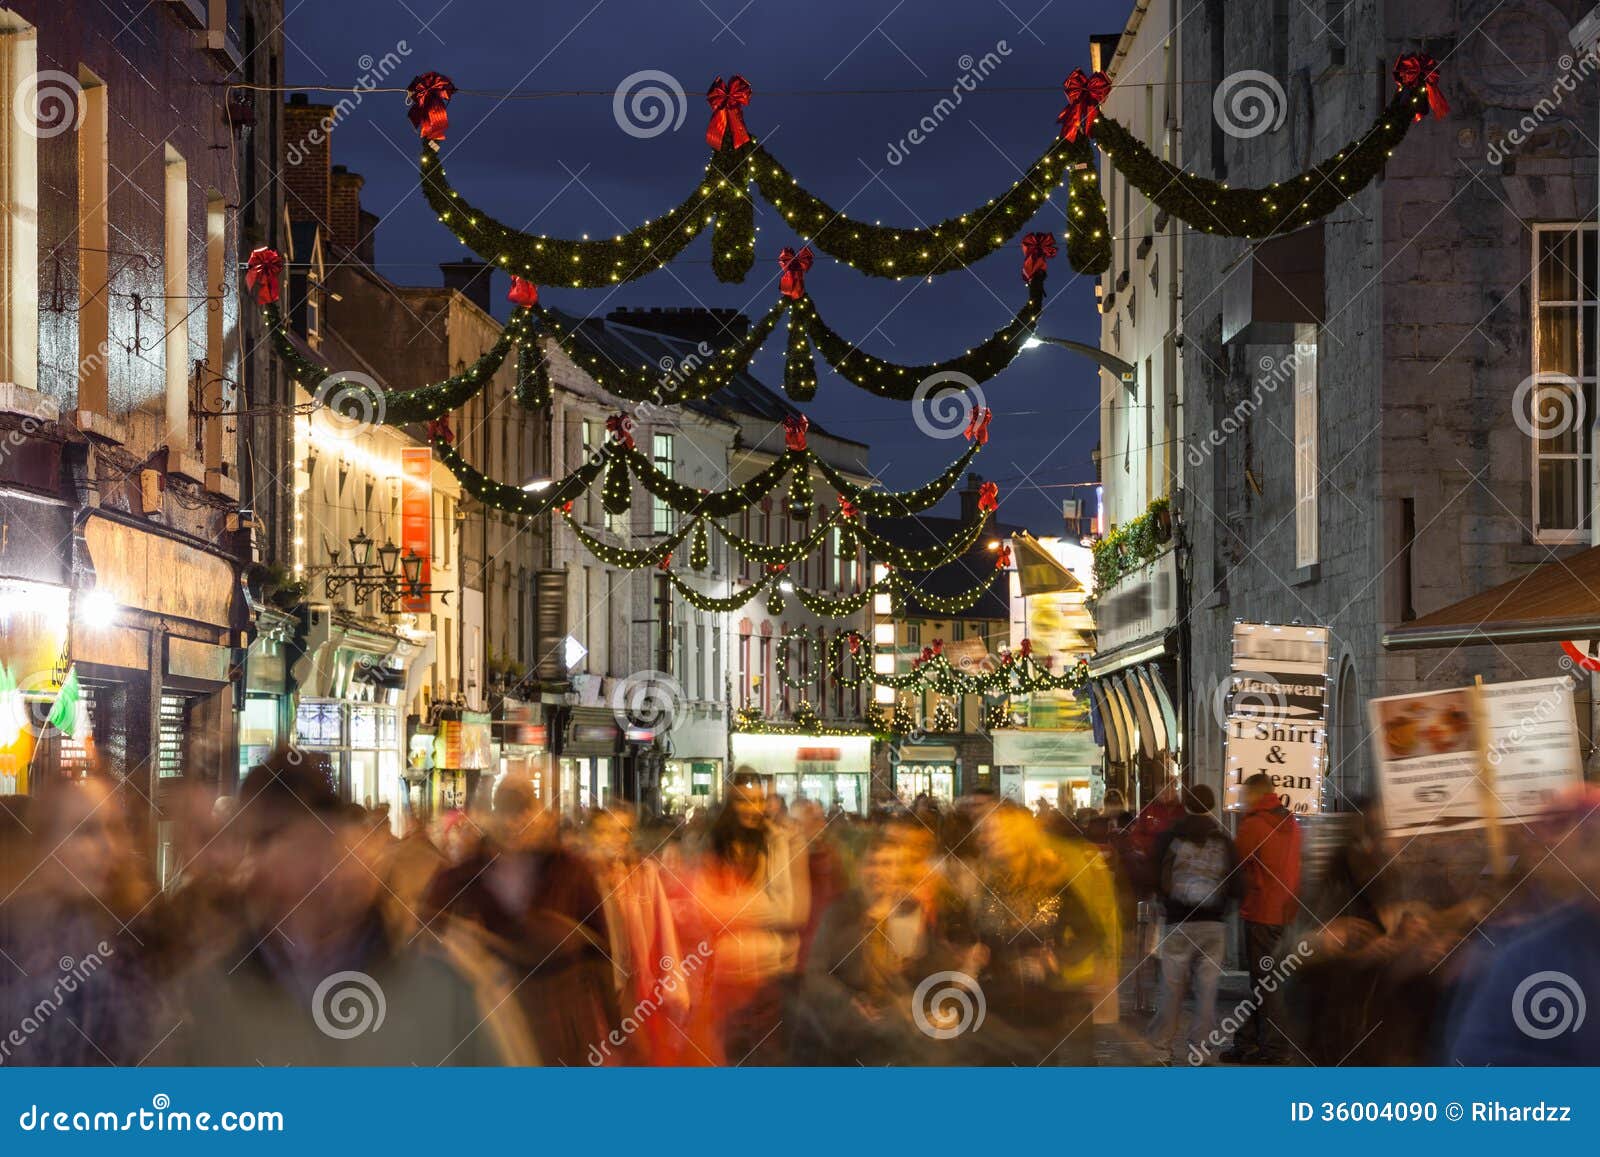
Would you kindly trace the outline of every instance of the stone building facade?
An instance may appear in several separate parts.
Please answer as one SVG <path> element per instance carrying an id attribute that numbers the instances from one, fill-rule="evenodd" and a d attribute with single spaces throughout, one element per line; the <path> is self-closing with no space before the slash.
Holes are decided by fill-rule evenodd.
<path id="1" fill-rule="evenodd" d="M 1450 116 L 1414 125 L 1376 182 L 1307 231 L 1260 245 L 1188 232 L 1182 321 L 1185 485 L 1179 505 L 1185 543 L 1193 667 L 1189 761 L 1194 780 L 1223 787 L 1223 738 L 1214 704 L 1228 673 L 1234 620 L 1320 624 L 1332 629 L 1329 802 L 1344 808 L 1373 790 L 1365 701 L 1375 696 L 1559 673 L 1555 644 L 1388 653 L 1380 643 L 1386 630 L 1576 550 L 1590 539 L 1592 421 L 1556 438 L 1531 436 L 1527 402 L 1578 387 L 1593 407 L 1594 257 L 1596 83 L 1562 86 L 1572 61 L 1566 32 L 1589 8 L 1577 0 L 1424 0 L 1307 5 L 1278 0 L 1183 0 L 1184 166 L 1235 186 L 1267 186 L 1333 153 L 1372 122 L 1394 91 L 1391 69 L 1402 52 L 1423 51 L 1439 60 Z M 1212 102 L 1219 88 L 1247 69 L 1268 73 L 1283 94 L 1282 126 L 1255 134 L 1231 129 Z M 1539 374 L 1569 373 L 1577 386 L 1533 385 Z M 1534 316 L 1548 295 L 1580 303 Z M 1589 726 L 1588 684 L 1579 685 L 1579 724 Z"/>

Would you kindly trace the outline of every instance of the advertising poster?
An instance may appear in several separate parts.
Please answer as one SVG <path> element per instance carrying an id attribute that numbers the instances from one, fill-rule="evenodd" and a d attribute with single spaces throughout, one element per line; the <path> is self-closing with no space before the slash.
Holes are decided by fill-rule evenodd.
<path id="1" fill-rule="evenodd" d="M 1268 774 L 1288 809 L 1299 814 L 1316 814 L 1322 811 L 1322 786 L 1327 757 L 1327 739 L 1329 630 L 1323 627 L 1236 623 L 1234 629 L 1232 673 L 1225 703 L 1226 807 L 1235 811 L 1243 807 L 1243 782 L 1258 773 Z"/>

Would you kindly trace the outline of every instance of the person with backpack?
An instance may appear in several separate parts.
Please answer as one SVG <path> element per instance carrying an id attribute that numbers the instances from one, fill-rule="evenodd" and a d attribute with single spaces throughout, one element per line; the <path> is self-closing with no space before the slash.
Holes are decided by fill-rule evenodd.
<path id="1" fill-rule="evenodd" d="M 1158 895 L 1164 907 L 1165 929 L 1158 951 L 1161 965 L 1161 991 L 1150 1037 L 1161 1062 L 1169 1065 L 1185 998 L 1192 977 L 1196 1004 L 1188 1033 L 1190 1063 L 1205 1063 L 1216 1018 L 1216 1006 L 1225 950 L 1225 920 L 1229 900 L 1239 893 L 1238 855 L 1231 839 L 1212 816 L 1216 796 L 1210 787 L 1198 784 L 1183 791 L 1184 814 L 1158 844 L 1160 871 Z"/>
<path id="2" fill-rule="evenodd" d="M 1301 865 L 1301 832 L 1295 817 L 1275 790 L 1271 776 L 1258 772 L 1242 784 L 1245 812 L 1237 828 L 1237 848 L 1242 863 L 1245 885 L 1240 914 L 1245 926 L 1245 950 L 1254 994 L 1260 994 L 1259 1003 L 1235 1035 L 1234 1047 L 1221 1058 L 1228 1063 L 1261 1064 L 1283 1063 L 1287 1040 L 1281 1027 L 1286 1021 L 1278 986 L 1263 983 L 1278 967 L 1278 946 L 1285 929 L 1297 913 Z"/>

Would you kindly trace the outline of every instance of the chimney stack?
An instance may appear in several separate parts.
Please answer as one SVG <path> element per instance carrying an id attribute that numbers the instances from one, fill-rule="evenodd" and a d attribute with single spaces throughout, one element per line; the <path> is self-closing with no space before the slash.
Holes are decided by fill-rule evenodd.
<path id="1" fill-rule="evenodd" d="M 983 477 L 975 472 L 969 472 L 966 477 L 965 485 L 959 493 L 961 521 L 969 525 L 978 518 L 978 502 L 982 485 L 984 481 Z"/>
<path id="2" fill-rule="evenodd" d="M 344 165 L 333 165 L 331 169 L 330 186 L 329 236 L 332 243 L 340 249 L 350 252 L 359 252 L 363 241 L 362 228 L 361 192 L 365 179 L 358 174 L 350 172 Z"/>
<path id="3" fill-rule="evenodd" d="M 318 224 L 327 238 L 332 238 L 331 200 L 331 129 L 333 109 L 330 105 L 311 104 L 302 92 L 289 97 L 284 110 L 284 180 L 287 205 L 291 220 L 296 223 L 311 221 Z"/>
<path id="4" fill-rule="evenodd" d="M 459 292 L 487 313 L 491 313 L 491 295 L 493 266 L 474 259 L 466 259 L 459 261 L 440 263 L 444 286 Z"/>

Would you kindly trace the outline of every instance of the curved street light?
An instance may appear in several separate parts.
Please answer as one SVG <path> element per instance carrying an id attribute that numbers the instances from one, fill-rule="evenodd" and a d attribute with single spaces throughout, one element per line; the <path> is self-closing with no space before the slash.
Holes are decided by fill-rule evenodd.
<path id="1" fill-rule="evenodd" d="M 1034 333 L 1024 340 L 1021 349 L 1026 350 L 1047 344 L 1061 347 L 1090 358 L 1110 372 L 1126 385 L 1137 381 L 1137 371 L 1135 366 L 1098 347 L 1069 339 L 1041 335 Z"/>

